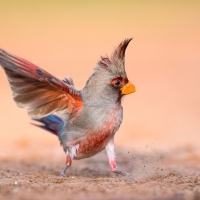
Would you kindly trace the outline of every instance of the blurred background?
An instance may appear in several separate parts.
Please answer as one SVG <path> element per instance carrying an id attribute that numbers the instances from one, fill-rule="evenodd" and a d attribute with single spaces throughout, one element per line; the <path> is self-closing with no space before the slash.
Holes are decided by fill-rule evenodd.
<path id="1" fill-rule="evenodd" d="M 78 89 L 82 89 L 101 55 L 110 55 L 120 42 L 126 38 L 134 37 L 127 49 L 126 56 L 126 68 L 129 79 L 136 85 L 136 93 L 127 96 L 123 99 L 124 119 L 119 131 L 117 132 L 115 140 L 118 147 L 129 148 L 137 148 L 147 145 L 151 145 L 161 150 L 169 151 L 174 149 L 191 148 L 198 151 L 200 147 L 200 38 L 200 1 L 191 0 L 161 1 L 157 0 L 147 1 L 132 0 L 121 1 L 117 0 L 103 1 L 93 1 L 89 0 L 83 1 L 74 0 L 28 1 L 22 0 L 16 1 L 9 0 L 0 2 L 0 48 L 4 49 L 22 57 L 45 69 L 59 78 L 70 76 L 74 79 L 75 85 Z M 64 156 L 58 140 L 52 135 L 31 125 L 25 110 L 18 108 L 12 100 L 10 90 L 4 72 L 0 68 L 0 157 L 20 155 L 25 156 L 47 154 L 52 156 L 59 155 Z"/>

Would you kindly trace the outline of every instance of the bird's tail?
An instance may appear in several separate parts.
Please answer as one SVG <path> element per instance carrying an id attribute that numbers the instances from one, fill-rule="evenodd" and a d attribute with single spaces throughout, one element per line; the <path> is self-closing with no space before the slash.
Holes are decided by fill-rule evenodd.
<path id="1" fill-rule="evenodd" d="M 35 121 L 42 123 L 42 125 L 37 125 L 39 124 L 31 123 L 34 125 L 50 132 L 53 134 L 57 135 L 59 137 L 64 127 L 64 123 L 63 119 L 55 115 L 51 114 L 52 115 L 49 115 L 45 117 L 38 119 L 32 119 Z"/>

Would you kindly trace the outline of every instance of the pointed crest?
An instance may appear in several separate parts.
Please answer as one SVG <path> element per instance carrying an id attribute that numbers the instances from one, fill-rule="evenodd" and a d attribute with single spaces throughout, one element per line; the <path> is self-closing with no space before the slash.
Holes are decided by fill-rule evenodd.
<path id="1" fill-rule="evenodd" d="M 120 60 L 124 60 L 125 54 L 126 49 L 129 43 L 132 39 L 131 37 L 130 39 L 126 39 L 122 42 L 120 44 L 115 50 L 112 56 L 112 60 L 114 60 L 114 61 L 119 59 Z"/>
<path id="2" fill-rule="evenodd" d="M 122 42 L 119 45 L 115 50 L 111 56 L 110 59 L 107 55 L 106 57 L 101 57 L 101 60 L 97 63 L 102 66 L 107 67 L 116 61 L 120 60 L 124 62 L 125 54 L 126 49 L 129 43 L 132 39 L 131 37 L 130 39 L 126 39 Z"/>

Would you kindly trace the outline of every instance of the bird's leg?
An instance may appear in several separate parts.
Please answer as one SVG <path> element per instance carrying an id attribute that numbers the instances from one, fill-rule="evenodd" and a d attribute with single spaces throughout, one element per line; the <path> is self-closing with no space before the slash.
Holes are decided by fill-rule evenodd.
<path id="1" fill-rule="evenodd" d="M 114 173 L 122 175 L 127 177 L 131 179 L 135 179 L 132 177 L 133 176 L 127 173 L 117 169 L 116 158 L 114 150 L 114 138 L 111 138 L 111 139 L 108 143 L 106 147 L 106 151 L 109 161 L 110 166 L 112 170 Z"/>
<path id="2" fill-rule="evenodd" d="M 68 150 L 66 152 L 66 165 L 62 172 L 61 172 L 60 176 L 64 177 L 66 170 L 71 166 L 72 160 L 71 156 Z"/>

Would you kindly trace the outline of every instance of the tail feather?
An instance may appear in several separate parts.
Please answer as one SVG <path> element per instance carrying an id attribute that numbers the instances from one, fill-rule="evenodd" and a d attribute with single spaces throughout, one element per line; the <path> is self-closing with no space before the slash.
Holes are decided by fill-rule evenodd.
<path id="1" fill-rule="evenodd" d="M 63 119 L 55 115 L 51 114 L 52 115 L 49 115 L 45 117 L 38 119 L 32 119 L 35 121 L 42 123 L 42 125 L 37 125 L 39 124 L 31 123 L 34 125 L 50 132 L 53 134 L 57 135 L 59 137 L 62 131 L 64 126 L 64 122 Z"/>

